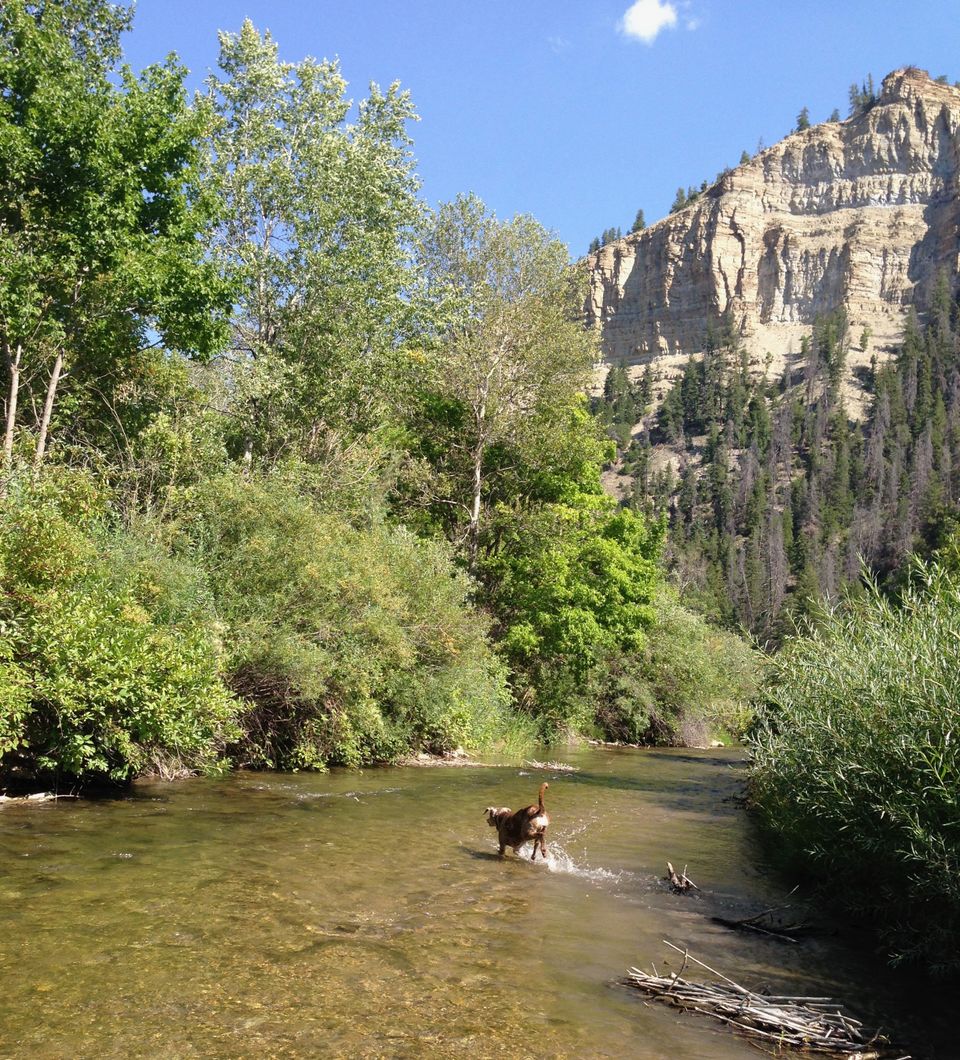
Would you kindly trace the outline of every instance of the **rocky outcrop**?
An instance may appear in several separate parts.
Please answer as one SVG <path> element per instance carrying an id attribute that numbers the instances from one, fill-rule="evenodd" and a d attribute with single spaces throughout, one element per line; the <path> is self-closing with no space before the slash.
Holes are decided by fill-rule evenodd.
<path id="1" fill-rule="evenodd" d="M 869 110 L 842 122 L 824 123 L 793 134 L 722 177 L 693 203 L 645 230 L 605 246 L 587 258 L 591 281 L 586 315 L 593 322 L 602 322 L 605 359 L 640 364 L 664 361 L 668 369 L 702 348 L 708 323 L 728 314 L 757 365 L 768 359 L 776 372 L 800 352 L 800 342 L 817 317 L 845 307 L 852 339 L 848 368 L 885 353 L 898 341 L 910 305 L 922 310 L 942 270 L 955 277 L 959 266 L 960 90 L 932 80 L 923 72 L 909 67 L 887 75 L 877 102 Z M 865 327 L 871 336 L 864 350 L 857 347 Z"/>

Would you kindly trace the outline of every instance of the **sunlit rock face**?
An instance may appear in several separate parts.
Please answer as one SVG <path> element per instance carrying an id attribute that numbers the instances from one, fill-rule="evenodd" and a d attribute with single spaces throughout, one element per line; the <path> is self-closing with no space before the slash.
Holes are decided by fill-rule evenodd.
<path id="1" fill-rule="evenodd" d="M 643 364 L 661 361 L 668 372 L 703 346 L 707 323 L 729 313 L 755 363 L 779 371 L 800 349 L 800 342 L 818 316 L 845 307 L 850 324 L 849 372 L 875 355 L 883 357 L 898 340 L 911 304 L 922 312 L 941 271 L 957 275 L 960 159 L 960 90 L 931 80 L 923 71 L 903 68 L 885 77 L 878 101 L 869 111 L 842 122 L 824 123 L 791 135 L 725 175 L 692 204 L 645 230 L 605 246 L 586 259 L 592 280 L 586 310 L 590 322 L 602 322 L 605 360 Z M 865 350 L 859 347 L 864 328 L 871 332 Z"/>

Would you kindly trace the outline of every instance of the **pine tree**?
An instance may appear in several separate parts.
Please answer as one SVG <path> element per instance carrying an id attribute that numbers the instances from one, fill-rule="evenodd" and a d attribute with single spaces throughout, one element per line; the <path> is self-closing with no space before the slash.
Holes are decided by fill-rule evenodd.
<path id="1" fill-rule="evenodd" d="M 796 120 L 796 131 L 799 132 L 810 128 L 810 120 L 808 107 L 804 106 L 799 113 Z"/>
<path id="2" fill-rule="evenodd" d="M 631 229 L 631 233 L 642 231 L 646 228 L 643 208 L 637 210 L 637 212 Z"/>

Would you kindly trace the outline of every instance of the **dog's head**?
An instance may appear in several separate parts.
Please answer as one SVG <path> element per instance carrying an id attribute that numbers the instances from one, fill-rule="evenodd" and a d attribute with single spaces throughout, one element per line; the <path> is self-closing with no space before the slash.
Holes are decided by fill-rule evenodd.
<path id="1" fill-rule="evenodd" d="M 505 817 L 510 815 L 511 811 L 509 808 L 489 806 L 483 810 L 491 827 L 498 827 L 500 821 Z"/>

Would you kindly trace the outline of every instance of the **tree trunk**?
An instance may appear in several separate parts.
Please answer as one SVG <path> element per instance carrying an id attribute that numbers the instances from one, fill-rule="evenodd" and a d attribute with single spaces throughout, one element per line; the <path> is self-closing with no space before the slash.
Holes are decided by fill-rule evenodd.
<path id="1" fill-rule="evenodd" d="M 471 512 L 468 528 L 468 568 L 472 574 L 475 567 L 479 546 L 479 531 L 483 482 L 482 469 L 486 446 L 485 424 L 488 387 L 484 386 L 480 404 L 475 413 L 475 420 L 477 428 L 477 443 L 473 453 L 472 497 Z"/>
<path id="2" fill-rule="evenodd" d="M 10 375 L 3 448 L 3 468 L 8 474 L 12 468 L 13 458 L 13 445 L 15 428 L 20 378 L 20 367 L 22 355 L 22 345 L 18 344 L 15 353 L 11 353 L 9 344 L 5 344 L 6 359 Z M 7 481 L 6 476 L 0 483 L 0 496 L 6 489 Z"/>
<path id="3" fill-rule="evenodd" d="M 475 566 L 479 543 L 479 530 L 481 506 L 482 476 L 483 445 L 477 447 L 474 455 L 472 501 L 470 521 L 468 528 L 468 568 L 472 572 Z"/>
<path id="4" fill-rule="evenodd" d="M 38 472 L 42 464 L 46 449 L 50 423 L 58 384 L 60 380 L 63 366 L 63 351 L 58 351 L 51 374 L 46 394 L 34 459 L 34 471 Z"/>

